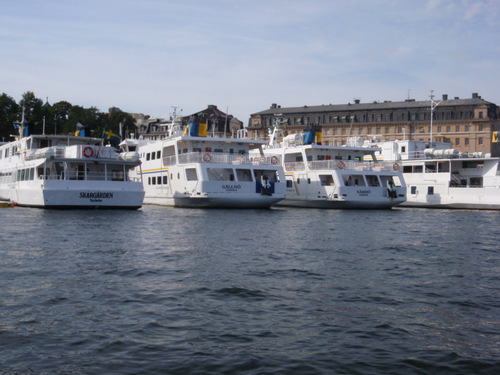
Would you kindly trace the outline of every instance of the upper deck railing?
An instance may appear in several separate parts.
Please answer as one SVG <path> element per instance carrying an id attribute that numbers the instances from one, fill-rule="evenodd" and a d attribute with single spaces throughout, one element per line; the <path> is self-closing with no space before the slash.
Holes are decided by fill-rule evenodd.
<path id="1" fill-rule="evenodd" d="M 177 164 L 177 156 L 179 164 L 202 163 L 225 164 L 261 165 L 278 165 L 279 161 L 278 157 L 267 157 L 233 153 L 213 152 L 194 152 L 190 153 L 185 153 L 174 156 L 167 156 L 163 157 L 163 166 L 169 166 Z"/>

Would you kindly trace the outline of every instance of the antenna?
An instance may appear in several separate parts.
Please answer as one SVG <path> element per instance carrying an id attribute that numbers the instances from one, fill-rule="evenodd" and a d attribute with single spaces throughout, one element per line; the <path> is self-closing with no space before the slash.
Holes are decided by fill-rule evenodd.
<path id="1" fill-rule="evenodd" d="M 433 136 L 433 112 L 436 107 L 443 101 L 441 100 L 438 102 L 436 102 L 432 99 L 434 99 L 434 90 L 431 90 L 431 96 L 430 94 L 431 102 L 430 109 L 431 113 L 430 122 L 430 148 L 432 148 Z"/>

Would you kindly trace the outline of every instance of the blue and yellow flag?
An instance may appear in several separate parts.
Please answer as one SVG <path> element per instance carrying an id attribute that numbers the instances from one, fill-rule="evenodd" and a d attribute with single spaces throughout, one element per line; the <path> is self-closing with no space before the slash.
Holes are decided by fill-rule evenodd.
<path id="1" fill-rule="evenodd" d="M 493 132 L 492 143 L 498 143 L 499 141 L 498 133 L 500 132 L 497 131 L 495 131 Z"/>
<path id="2" fill-rule="evenodd" d="M 106 140 L 112 140 L 120 142 L 121 140 L 121 138 L 119 134 L 115 133 L 111 130 L 106 127 L 103 132 L 102 138 Z"/>

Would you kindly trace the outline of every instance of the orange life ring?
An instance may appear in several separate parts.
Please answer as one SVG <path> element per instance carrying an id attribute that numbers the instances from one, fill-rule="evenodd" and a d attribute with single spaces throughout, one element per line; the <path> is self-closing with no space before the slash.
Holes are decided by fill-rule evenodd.
<path id="1" fill-rule="evenodd" d="M 212 156 L 210 154 L 206 153 L 203 156 L 203 161 L 206 162 L 210 162 L 212 158 Z"/>
<path id="2" fill-rule="evenodd" d="M 278 163 L 278 157 L 276 156 L 272 156 L 271 159 L 271 163 L 275 165 Z"/>
<path id="3" fill-rule="evenodd" d="M 82 152 L 85 157 L 89 158 L 93 156 L 94 155 L 94 151 L 92 147 L 88 146 L 82 149 L 84 150 Z"/>
<path id="4" fill-rule="evenodd" d="M 345 168 L 345 163 L 343 161 L 339 161 L 337 164 L 337 168 L 342 170 L 343 169 Z"/>
<path id="5" fill-rule="evenodd" d="M 393 170 L 395 171 L 399 171 L 400 168 L 398 163 L 394 163 L 393 166 Z"/>

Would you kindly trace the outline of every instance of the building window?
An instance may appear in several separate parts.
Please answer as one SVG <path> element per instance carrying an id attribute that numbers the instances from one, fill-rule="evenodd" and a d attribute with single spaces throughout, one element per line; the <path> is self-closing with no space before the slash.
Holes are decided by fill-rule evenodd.
<path id="1" fill-rule="evenodd" d="M 412 121 L 416 121 L 417 115 L 416 113 L 412 113 L 411 115 L 411 119 Z"/>
<path id="2" fill-rule="evenodd" d="M 451 130 L 451 127 L 450 126 L 446 126 L 446 131 L 448 134 Z"/>
<path id="3" fill-rule="evenodd" d="M 410 133 L 415 133 L 415 128 L 416 127 L 412 126 L 410 128 Z"/>
<path id="4" fill-rule="evenodd" d="M 404 119 L 404 114 L 400 113 L 399 112 L 396 116 L 397 121 L 403 121 Z"/>
<path id="5" fill-rule="evenodd" d="M 469 132 L 469 127 L 467 124 L 465 127 L 465 132 Z"/>
<path id="6" fill-rule="evenodd" d="M 455 141 L 455 146 L 459 146 L 460 144 L 460 138 L 456 138 Z"/>
<path id="7" fill-rule="evenodd" d="M 337 135 L 337 129 L 334 129 L 333 134 L 336 135 Z"/>
<path id="8" fill-rule="evenodd" d="M 402 133 L 402 127 L 398 127 L 397 131 L 398 133 Z"/>
<path id="9" fill-rule="evenodd" d="M 389 113 L 384 117 L 386 117 L 386 121 L 388 122 L 392 121 L 392 115 L 393 114 Z"/>
<path id="10" fill-rule="evenodd" d="M 388 134 L 390 133 L 390 128 L 386 127 L 388 128 L 385 128 L 385 133 Z"/>
<path id="11" fill-rule="evenodd" d="M 469 144 L 469 138 L 465 138 L 464 143 L 467 147 Z"/>
<path id="12" fill-rule="evenodd" d="M 442 131 L 442 127 L 440 126 L 437 127 L 437 132 L 441 132 Z"/>
<path id="13" fill-rule="evenodd" d="M 483 112 L 482 111 L 478 113 L 479 115 L 480 120 L 482 117 L 483 119 Z"/>
<path id="14" fill-rule="evenodd" d="M 378 122 L 381 122 L 383 117 L 382 118 L 382 114 L 378 114 L 376 117 Z"/>
<path id="15" fill-rule="evenodd" d="M 363 133 L 363 128 L 360 128 L 359 131 L 359 135 L 362 135 Z"/>
<path id="16" fill-rule="evenodd" d="M 420 127 L 419 130 L 420 133 L 424 133 L 425 131 L 424 132 L 424 127 Z"/>
<path id="17" fill-rule="evenodd" d="M 483 131 L 483 125 L 479 125 L 479 131 Z"/>
<path id="18" fill-rule="evenodd" d="M 344 127 L 342 130 L 342 135 L 345 135 L 346 134 L 346 130 Z"/>
<path id="19" fill-rule="evenodd" d="M 461 126 L 457 125 L 455 130 L 456 132 L 460 132 L 460 127 Z"/>
<path id="20" fill-rule="evenodd" d="M 376 128 L 376 134 L 381 134 L 381 128 Z"/>
<path id="21" fill-rule="evenodd" d="M 478 138 L 478 143 L 479 145 L 483 145 L 483 138 L 481 137 Z"/>
<path id="22" fill-rule="evenodd" d="M 424 121 L 425 120 L 426 114 L 424 113 L 420 113 L 419 115 L 419 119 L 420 121 Z"/>

